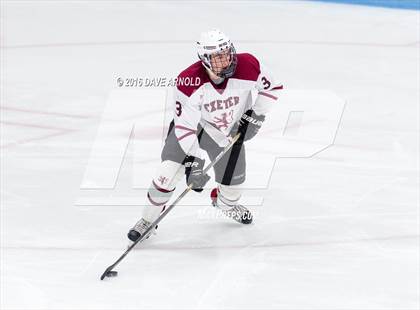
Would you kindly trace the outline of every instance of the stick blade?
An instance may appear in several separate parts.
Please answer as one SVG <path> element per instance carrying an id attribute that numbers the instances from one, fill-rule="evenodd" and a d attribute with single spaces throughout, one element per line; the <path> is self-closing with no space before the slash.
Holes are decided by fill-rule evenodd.
<path id="1" fill-rule="evenodd" d="M 112 271 L 112 267 L 114 266 L 111 266 L 107 268 L 102 275 L 101 274 L 100 280 L 102 280 L 106 277 L 114 277 L 118 275 L 117 271 Z"/>

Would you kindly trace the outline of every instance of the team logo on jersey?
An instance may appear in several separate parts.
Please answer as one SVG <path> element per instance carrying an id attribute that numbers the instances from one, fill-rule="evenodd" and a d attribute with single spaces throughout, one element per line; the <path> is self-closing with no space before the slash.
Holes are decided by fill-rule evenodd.
<path id="1" fill-rule="evenodd" d="M 233 111 L 232 109 L 229 113 L 225 112 L 221 114 L 221 117 L 214 117 L 213 120 L 214 124 L 219 130 L 223 128 L 226 129 L 227 129 L 232 122 L 233 120 Z"/>
<path id="2" fill-rule="evenodd" d="M 210 102 L 203 105 L 207 112 L 213 112 L 217 110 L 222 110 L 227 109 L 231 107 L 239 104 L 239 97 L 237 96 L 231 96 L 226 99 L 222 100 L 215 100 Z"/>

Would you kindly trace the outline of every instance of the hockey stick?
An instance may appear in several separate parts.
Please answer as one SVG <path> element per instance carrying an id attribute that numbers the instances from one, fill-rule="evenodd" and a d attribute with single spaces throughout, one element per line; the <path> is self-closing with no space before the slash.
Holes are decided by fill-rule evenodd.
<path id="1" fill-rule="evenodd" d="M 192 188 L 192 185 L 189 185 L 176 199 L 169 207 L 165 209 L 165 211 L 161 213 L 159 217 L 150 225 L 140 238 L 139 238 L 131 245 L 127 249 L 117 260 L 104 271 L 100 278 L 102 281 L 106 277 L 113 277 L 117 275 L 117 271 L 112 271 L 125 257 L 136 245 L 144 239 L 144 237 L 148 235 L 150 231 L 156 227 L 156 226 L 179 202 Z M 240 137 L 240 132 L 233 137 L 231 141 L 221 152 L 203 171 L 204 175 L 226 154 L 233 145 Z"/>

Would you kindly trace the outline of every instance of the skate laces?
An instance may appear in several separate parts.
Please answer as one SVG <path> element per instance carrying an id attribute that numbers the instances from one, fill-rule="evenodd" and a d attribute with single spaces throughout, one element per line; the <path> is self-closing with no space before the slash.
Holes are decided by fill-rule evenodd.
<path id="1" fill-rule="evenodd" d="M 147 230 L 151 223 L 147 221 L 142 218 L 141 220 L 137 222 L 133 228 L 135 230 L 141 234 L 142 234 Z"/>
<path id="2" fill-rule="evenodd" d="M 239 204 L 235 205 L 232 208 L 234 211 L 242 215 L 243 214 L 248 210 L 243 206 Z"/>

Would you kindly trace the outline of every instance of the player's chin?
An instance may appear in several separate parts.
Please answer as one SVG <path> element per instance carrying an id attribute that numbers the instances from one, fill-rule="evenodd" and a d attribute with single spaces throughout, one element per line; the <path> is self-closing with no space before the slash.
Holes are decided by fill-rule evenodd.
<path id="1" fill-rule="evenodd" d="M 216 75 L 219 77 L 222 77 L 224 72 L 230 67 L 224 67 L 226 68 L 222 68 L 221 71 L 220 69 Z"/>

